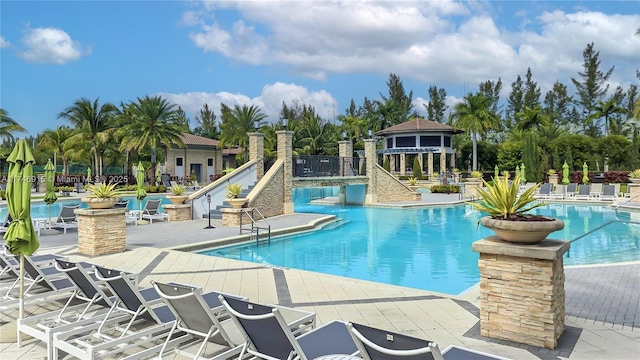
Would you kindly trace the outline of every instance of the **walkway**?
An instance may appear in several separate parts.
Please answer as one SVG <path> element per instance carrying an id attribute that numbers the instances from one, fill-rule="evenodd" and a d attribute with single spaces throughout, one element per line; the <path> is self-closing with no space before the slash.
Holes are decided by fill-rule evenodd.
<path id="1" fill-rule="evenodd" d="M 205 290 L 216 290 L 243 295 L 258 303 L 279 303 L 316 312 L 320 324 L 336 319 L 350 320 L 405 333 L 436 341 L 443 347 L 454 344 L 517 359 L 636 359 L 640 354 L 640 323 L 638 319 L 640 296 L 640 263 L 598 267 L 566 268 L 567 328 L 560 340 L 558 348 L 551 350 L 481 337 L 479 329 L 478 288 L 473 288 L 458 297 L 419 290 L 297 270 L 200 255 L 173 250 L 177 247 L 201 246 L 208 241 L 238 235 L 238 229 L 222 227 L 215 221 L 216 229 L 204 229 L 208 220 L 195 220 L 186 222 L 156 223 L 149 225 L 127 226 L 128 251 L 118 254 L 88 258 L 77 253 L 77 234 L 74 230 L 65 236 L 45 232 L 40 238 L 42 252 L 58 252 L 70 256 L 72 260 L 86 260 L 106 266 L 140 273 L 141 286 L 149 286 L 148 280 L 175 281 L 202 286 Z M 3 360 L 43 358 L 46 349 L 42 343 L 30 340 L 19 350 L 15 343 L 0 344 L 0 356 Z M 292 214 L 269 219 L 275 231 L 290 231 L 297 225 L 309 226 L 324 219 L 326 215 L 304 214 Z M 17 314 L 2 314 L 2 321 L 11 321 Z"/>

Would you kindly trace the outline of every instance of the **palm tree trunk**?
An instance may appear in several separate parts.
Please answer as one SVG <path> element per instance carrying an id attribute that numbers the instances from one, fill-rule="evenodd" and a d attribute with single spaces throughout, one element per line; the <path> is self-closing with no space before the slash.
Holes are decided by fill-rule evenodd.
<path id="1" fill-rule="evenodd" d="M 477 136 L 476 132 L 472 132 L 472 149 L 473 159 L 472 169 L 473 171 L 477 171 Z"/>

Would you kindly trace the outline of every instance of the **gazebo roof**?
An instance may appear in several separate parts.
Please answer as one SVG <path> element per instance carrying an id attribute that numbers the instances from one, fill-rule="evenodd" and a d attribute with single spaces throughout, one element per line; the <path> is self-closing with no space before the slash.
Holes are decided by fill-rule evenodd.
<path id="1" fill-rule="evenodd" d="M 414 118 L 403 123 L 395 125 L 379 131 L 374 134 L 380 136 L 391 134 L 410 133 L 425 133 L 432 132 L 456 134 L 465 132 L 448 125 L 420 118 Z"/>
<path id="2" fill-rule="evenodd" d="M 187 133 L 183 133 L 181 136 L 183 143 L 188 146 L 199 146 L 212 147 L 217 148 L 219 141 L 214 139 L 211 139 L 191 134 Z"/>

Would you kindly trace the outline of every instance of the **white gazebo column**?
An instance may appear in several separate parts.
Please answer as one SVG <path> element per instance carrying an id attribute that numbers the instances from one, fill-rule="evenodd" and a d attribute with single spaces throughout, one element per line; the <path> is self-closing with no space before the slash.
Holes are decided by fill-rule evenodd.
<path id="1" fill-rule="evenodd" d="M 406 175 L 406 155 L 404 152 L 400 154 L 400 175 Z"/>
<path id="2" fill-rule="evenodd" d="M 421 173 L 422 173 L 424 168 L 423 161 L 423 152 L 422 154 L 421 152 L 416 155 L 417 156 L 420 167 Z"/>
<path id="3" fill-rule="evenodd" d="M 434 159 L 433 152 L 429 151 L 431 152 L 428 152 L 427 160 L 428 164 L 428 170 L 427 168 L 428 174 L 428 178 L 431 182 L 433 175 L 434 169 L 433 164 L 434 166 Z"/>

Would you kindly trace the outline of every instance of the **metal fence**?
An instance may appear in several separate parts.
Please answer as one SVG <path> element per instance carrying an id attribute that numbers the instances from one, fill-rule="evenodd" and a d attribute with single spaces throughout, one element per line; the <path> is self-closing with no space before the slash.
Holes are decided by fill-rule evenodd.
<path id="1" fill-rule="evenodd" d="M 341 157 L 317 155 L 317 156 L 310 155 L 308 156 L 301 156 L 293 157 L 293 177 L 319 177 L 342 176 L 351 176 L 366 175 L 364 163 L 359 157 Z"/>

